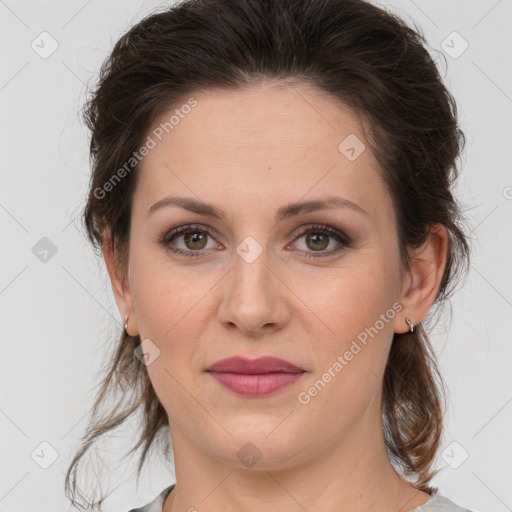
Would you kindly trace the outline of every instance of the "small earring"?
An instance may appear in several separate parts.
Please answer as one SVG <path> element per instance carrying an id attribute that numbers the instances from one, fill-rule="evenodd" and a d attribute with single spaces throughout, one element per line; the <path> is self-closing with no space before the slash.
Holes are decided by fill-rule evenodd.
<path id="1" fill-rule="evenodd" d="M 124 326 L 124 332 L 125 336 L 130 336 L 127 331 L 128 326 L 127 321 L 128 323 L 128 316 L 126 316 L 126 318 Z"/>
<path id="2" fill-rule="evenodd" d="M 410 332 L 414 332 L 414 326 L 410 319 L 409 318 L 405 318 L 405 320 L 409 327 L 410 331 Z"/>

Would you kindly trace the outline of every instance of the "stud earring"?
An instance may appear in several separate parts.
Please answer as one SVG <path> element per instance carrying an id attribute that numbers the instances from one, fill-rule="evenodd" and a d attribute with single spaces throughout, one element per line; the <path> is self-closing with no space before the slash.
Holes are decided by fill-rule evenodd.
<path id="1" fill-rule="evenodd" d="M 410 332 L 414 332 L 414 326 L 410 319 L 409 318 L 405 318 L 405 320 L 409 327 L 410 331 Z"/>
<path id="2" fill-rule="evenodd" d="M 126 318 L 124 326 L 124 332 L 125 336 L 130 336 L 127 331 L 128 325 L 128 316 L 126 316 Z"/>

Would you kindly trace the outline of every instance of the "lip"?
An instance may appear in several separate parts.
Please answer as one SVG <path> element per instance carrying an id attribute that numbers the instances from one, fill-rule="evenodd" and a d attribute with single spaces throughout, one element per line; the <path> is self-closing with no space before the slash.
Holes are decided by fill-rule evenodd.
<path id="1" fill-rule="evenodd" d="M 233 357 L 218 361 L 206 370 L 220 384 L 234 392 L 246 396 L 266 396 L 294 383 L 306 372 L 302 369 L 285 360 L 272 357 L 263 357 L 253 360 L 240 357 Z"/>
<path id="2" fill-rule="evenodd" d="M 265 356 L 253 360 L 238 356 L 220 360 L 209 367 L 206 371 L 215 372 L 245 374 L 260 374 L 275 373 L 279 372 L 284 373 L 293 373 L 304 372 L 304 370 L 283 359 Z"/>

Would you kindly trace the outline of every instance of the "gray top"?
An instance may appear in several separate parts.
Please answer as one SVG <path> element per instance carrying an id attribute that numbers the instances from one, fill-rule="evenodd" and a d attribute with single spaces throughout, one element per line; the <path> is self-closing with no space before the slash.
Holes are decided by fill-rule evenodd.
<path id="1" fill-rule="evenodd" d="M 437 490 L 434 488 L 430 499 L 424 504 L 409 512 L 473 512 L 468 509 L 457 505 L 447 498 L 440 495 Z M 132 509 L 128 512 L 162 512 L 163 505 L 167 497 L 174 488 L 176 484 L 173 484 L 166 488 L 151 502 L 139 508 Z"/>

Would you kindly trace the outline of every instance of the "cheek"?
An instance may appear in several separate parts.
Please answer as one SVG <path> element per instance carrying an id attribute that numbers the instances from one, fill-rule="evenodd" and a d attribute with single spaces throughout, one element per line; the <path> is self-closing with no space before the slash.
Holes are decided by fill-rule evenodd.
<path id="1" fill-rule="evenodd" d="M 201 297 L 204 296 L 207 283 L 195 272 L 184 268 L 174 263 L 162 248 L 147 248 L 135 250 L 131 258 L 133 273 L 131 282 L 134 308 L 137 313 L 138 326 L 142 337 L 153 339 L 160 344 L 164 344 L 169 339 L 176 337 L 176 333 L 185 328 L 189 329 L 196 324 L 189 319 L 201 311 Z"/>
<path id="2" fill-rule="evenodd" d="M 396 285 L 397 273 L 395 269 L 390 267 L 384 259 L 373 251 L 366 254 L 355 255 L 352 261 L 348 262 L 342 267 L 334 268 L 330 271 L 319 272 L 317 268 L 308 275 L 304 273 L 293 278 L 293 291 L 316 316 L 321 321 L 319 326 L 329 334 L 327 338 L 340 344 L 355 336 L 364 329 L 373 325 L 392 305 L 396 299 Z"/>
<path id="3" fill-rule="evenodd" d="M 185 274 L 176 268 L 164 268 L 156 262 L 157 258 L 150 263 L 149 258 L 145 265 L 140 259 L 134 282 L 134 305 L 137 315 L 141 340 L 150 340 L 157 348 L 158 356 L 147 367 L 148 374 L 156 394 L 166 410 L 173 417 L 197 417 L 200 413 L 189 396 L 195 396 L 200 390 L 196 388 L 195 374 L 191 362 L 197 349 L 195 341 L 201 339 L 201 330 L 205 326 L 207 312 L 205 308 L 209 298 L 204 296 L 205 283 L 187 273 Z"/>
<path id="4" fill-rule="evenodd" d="M 388 267 L 385 260 L 381 260 L 374 254 L 372 258 L 361 258 L 359 264 L 350 266 L 350 272 L 345 269 L 327 277 L 316 280 L 314 288 L 304 282 L 297 292 L 321 321 L 315 325 L 321 330 L 310 331 L 311 345 L 309 349 L 316 357 L 315 371 L 307 383 L 311 387 L 302 389 L 305 393 L 304 400 L 320 411 L 326 409 L 331 410 L 334 420 L 340 410 L 351 411 L 351 415 L 361 413 L 379 388 L 389 352 L 394 330 L 394 319 L 402 306 L 395 300 L 396 272 Z"/>

